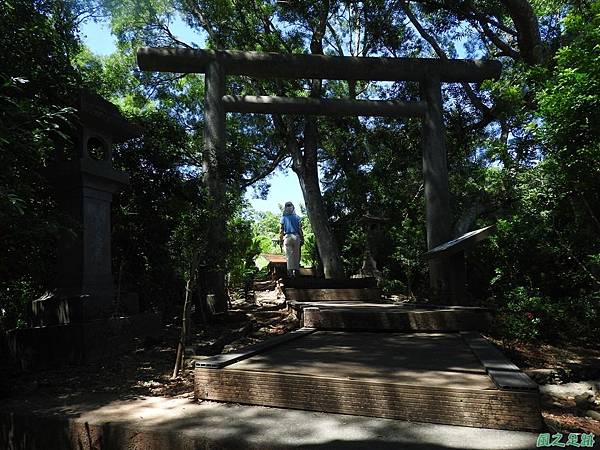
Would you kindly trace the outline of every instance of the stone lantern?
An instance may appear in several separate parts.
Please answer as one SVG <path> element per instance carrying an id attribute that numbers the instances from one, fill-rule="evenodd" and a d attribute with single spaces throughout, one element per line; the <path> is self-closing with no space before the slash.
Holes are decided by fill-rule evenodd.
<path id="1" fill-rule="evenodd" d="M 367 213 L 361 217 L 357 222 L 361 224 L 366 237 L 364 254 L 362 266 L 359 272 L 359 277 L 373 277 L 380 281 L 382 277 L 381 271 L 377 269 L 376 259 L 378 255 L 378 249 L 381 244 L 381 233 L 383 225 L 390 220 L 387 218 L 377 217 Z"/>
<path id="2" fill-rule="evenodd" d="M 73 150 L 58 152 L 56 164 L 49 170 L 48 177 L 55 187 L 58 207 L 68 221 L 69 231 L 59 236 L 57 252 L 58 256 L 55 286 L 50 286 L 52 293 L 32 301 L 30 327 L 12 330 L 7 335 L 10 352 L 24 371 L 35 368 L 85 362 L 112 357 L 129 349 L 135 337 L 153 336 L 160 324 L 158 316 L 150 311 L 140 315 L 136 295 L 127 300 L 127 315 L 119 314 L 123 311 L 116 302 L 111 260 L 111 206 L 113 195 L 130 183 L 127 174 L 112 167 L 112 145 L 140 135 L 140 130 L 128 122 L 114 105 L 95 94 L 83 91 L 75 102 L 78 122 Z"/>
<path id="3" fill-rule="evenodd" d="M 35 300 L 32 305 L 34 325 L 65 324 L 111 316 L 114 302 L 114 285 L 111 260 L 111 206 L 113 194 L 129 184 L 129 176 L 124 172 L 115 170 L 112 165 L 112 145 L 139 136 L 139 130 L 128 122 L 113 104 L 94 94 L 84 91 L 80 95 L 76 104 L 78 121 L 75 151 L 71 153 L 61 152 L 58 156 L 56 165 L 49 175 L 56 188 L 59 209 L 70 219 L 73 230 L 62 234 L 58 244 L 58 270 L 55 296 Z"/>

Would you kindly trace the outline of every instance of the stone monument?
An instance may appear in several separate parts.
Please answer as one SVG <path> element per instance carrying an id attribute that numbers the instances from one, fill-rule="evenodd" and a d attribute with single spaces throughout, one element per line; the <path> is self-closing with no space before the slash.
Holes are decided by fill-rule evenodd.
<path id="1" fill-rule="evenodd" d="M 382 226 L 390 220 L 387 218 L 377 217 L 367 213 L 357 221 L 362 225 L 365 236 L 365 246 L 362 267 L 356 277 L 374 277 L 379 284 L 383 278 L 381 271 L 377 267 L 376 259 L 379 255 L 379 248 L 382 244 Z"/>
<path id="2" fill-rule="evenodd" d="M 24 370 L 34 365 L 48 366 L 94 360 L 116 352 L 136 335 L 152 334 L 158 325 L 158 318 L 152 313 L 140 314 L 136 296 L 131 296 L 125 302 L 127 316 L 119 316 L 116 312 L 121 312 L 116 303 L 111 258 L 111 205 L 113 194 L 129 184 L 129 176 L 125 173 L 112 167 L 112 145 L 139 136 L 140 130 L 125 119 L 114 105 L 93 93 L 82 90 L 75 105 L 78 121 L 75 139 L 75 152 L 60 151 L 57 157 L 56 165 L 50 169 L 48 178 L 55 185 L 58 208 L 70 221 L 70 230 L 59 237 L 56 284 L 51 293 L 33 301 L 31 307 L 30 328 L 13 330 L 8 335 L 9 348 Z"/>

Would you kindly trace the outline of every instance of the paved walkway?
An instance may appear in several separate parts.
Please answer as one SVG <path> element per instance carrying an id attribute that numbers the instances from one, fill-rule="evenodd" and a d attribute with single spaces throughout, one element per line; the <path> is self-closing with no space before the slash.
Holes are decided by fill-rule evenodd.
<path id="1" fill-rule="evenodd" d="M 49 450 L 56 449 L 98 450 L 123 449 L 149 450 L 232 449 L 384 449 L 535 449 L 537 434 L 531 433 L 405 422 L 364 417 L 210 402 L 197 403 L 188 398 L 147 397 L 127 400 L 98 399 L 67 406 L 58 406 L 58 399 L 53 400 L 54 406 L 44 406 L 33 399 L 23 402 L 6 403 L 0 407 L 0 448 Z"/>

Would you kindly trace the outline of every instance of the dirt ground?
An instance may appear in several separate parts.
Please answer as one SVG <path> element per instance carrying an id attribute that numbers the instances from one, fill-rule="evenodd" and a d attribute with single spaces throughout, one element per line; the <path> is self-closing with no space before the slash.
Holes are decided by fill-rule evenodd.
<path id="1" fill-rule="evenodd" d="M 177 379 L 171 380 L 180 330 L 180 320 L 176 320 L 174 324 L 166 325 L 155 339 L 136 342 L 136 349 L 113 360 L 29 373 L 19 373 L 4 357 L 0 361 L 0 398 L 5 398 L 33 394 L 41 398 L 57 398 L 76 401 L 80 397 L 90 393 L 95 394 L 109 393 L 124 398 L 133 398 L 143 396 L 193 396 L 192 360 L 188 358 Z M 233 301 L 227 318 L 209 326 L 197 325 L 186 352 L 188 357 L 194 352 L 199 355 L 205 354 L 226 353 L 289 331 L 298 328 L 299 324 L 288 312 L 282 300 L 278 300 L 274 292 L 257 293 L 256 302 Z"/>
<path id="2" fill-rule="evenodd" d="M 124 399 L 146 396 L 193 397 L 192 360 L 188 359 L 177 379 L 171 379 L 180 329 L 180 320 L 174 320 L 175 325 L 166 325 L 156 339 L 137 342 L 135 350 L 114 360 L 80 366 L 20 374 L 4 358 L 0 363 L 0 399 L 27 396 L 73 402 L 88 395 L 109 394 Z M 585 348 L 574 346 L 528 345 L 495 341 L 513 361 L 541 385 L 542 399 L 542 413 L 550 430 L 564 432 L 590 432 L 600 435 L 600 421 L 589 416 L 595 411 L 600 414 L 600 344 Z M 286 308 L 282 300 L 278 299 L 275 291 L 256 292 L 253 301 L 238 300 L 233 302 L 227 319 L 208 326 L 197 326 L 186 354 L 207 355 L 229 352 L 297 328 L 299 324 Z M 555 386 L 566 386 L 562 390 Z"/>
<path id="3" fill-rule="evenodd" d="M 600 434 L 600 342 L 582 345 L 558 345 L 494 341 L 508 357 L 540 385 L 542 414 L 547 425 L 551 430 L 558 432 L 582 432 Z"/>

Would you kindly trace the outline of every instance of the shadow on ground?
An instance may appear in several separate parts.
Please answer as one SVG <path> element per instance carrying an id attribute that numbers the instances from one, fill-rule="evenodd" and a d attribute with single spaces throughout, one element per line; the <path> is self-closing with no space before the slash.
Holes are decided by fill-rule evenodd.
<path id="1" fill-rule="evenodd" d="M 136 400 L 118 400 L 94 406 L 93 402 L 80 406 L 38 408 L 34 411 L 31 405 L 8 404 L 2 407 L 0 413 L 0 442 L 12 449 L 142 449 L 146 450 L 183 449 L 281 449 L 286 448 L 309 449 L 497 449 L 534 449 L 536 434 L 397 421 L 364 417 L 208 402 L 199 403 L 183 398 L 148 397 Z"/>

